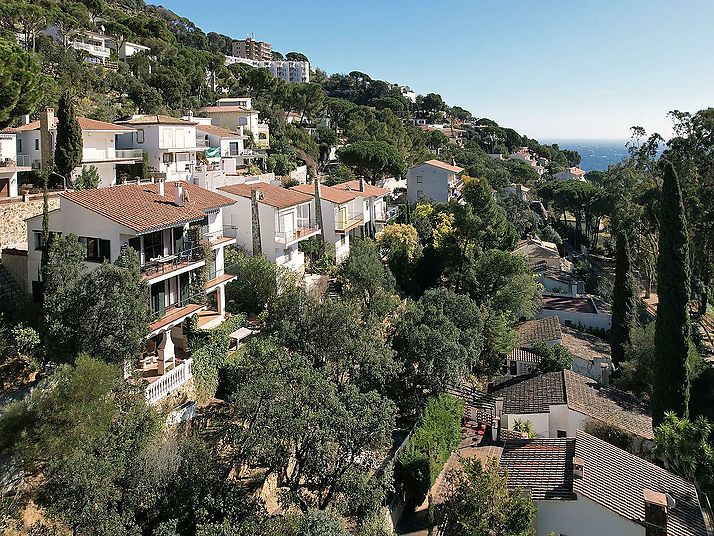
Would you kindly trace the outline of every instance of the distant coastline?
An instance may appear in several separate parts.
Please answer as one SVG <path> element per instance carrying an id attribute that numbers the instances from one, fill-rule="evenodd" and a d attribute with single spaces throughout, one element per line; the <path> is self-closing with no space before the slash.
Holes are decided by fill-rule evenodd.
<path id="1" fill-rule="evenodd" d="M 579 152 L 581 156 L 581 162 L 580 167 L 586 171 L 603 171 L 607 169 L 609 165 L 618 163 L 624 159 L 628 153 L 625 145 L 628 140 L 577 140 L 555 139 L 538 140 L 545 144 L 551 144 L 556 143 L 562 149 L 574 150 Z"/>

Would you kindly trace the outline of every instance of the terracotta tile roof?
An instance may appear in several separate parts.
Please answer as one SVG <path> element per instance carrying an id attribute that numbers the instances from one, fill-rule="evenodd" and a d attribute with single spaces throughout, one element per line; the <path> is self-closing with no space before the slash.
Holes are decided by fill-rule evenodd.
<path id="1" fill-rule="evenodd" d="M 199 112 L 210 113 L 222 113 L 220 112 L 229 113 L 239 112 L 254 113 L 259 113 L 255 110 L 254 110 L 235 105 L 229 105 L 225 106 L 210 106 L 201 108 Z"/>
<path id="2" fill-rule="evenodd" d="M 79 115 L 78 120 L 80 127 L 83 131 L 134 131 L 135 129 L 118 124 L 104 122 L 80 116 Z M 36 121 L 10 129 L 6 129 L 11 132 L 22 132 L 39 130 L 40 126 L 40 121 Z M 55 116 L 53 128 L 56 128 L 58 120 Z"/>
<path id="3" fill-rule="evenodd" d="M 362 193 L 357 190 L 346 190 L 331 186 L 321 185 L 321 199 L 337 204 L 345 203 L 362 196 Z M 314 184 L 302 184 L 290 188 L 293 190 L 314 196 Z"/>
<path id="4" fill-rule="evenodd" d="M 542 361 L 543 357 L 529 350 L 521 348 L 514 348 L 510 355 L 510 360 L 515 361 L 526 363 L 538 364 Z"/>
<path id="5" fill-rule="evenodd" d="M 648 406 L 632 395 L 614 388 L 600 385 L 597 381 L 569 370 L 563 370 L 568 408 L 598 420 L 614 425 L 623 430 L 642 438 L 650 440 L 654 440 L 651 417 Z"/>
<path id="6" fill-rule="evenodd" d="M 172 125 L 182 125 L 186 126 L 197 125 L 197 123 L 179 118 L 163 115 L 143 115 L 138 117 L 122 121 L 119 123 L 138 126 L 139 125 L 163 124 Z"/>
<path id="7" fill-rule="evenodd" d="M 573 479 L 573 489 L 578 495 L 582 495 L 624 518 L 643 525 L 645 515 L 644 490 L 648 489 L 656 492 L 669 494 L 675 501 L 675 507 L 668 509 L 667 534 L 673 536 L 706 536 L 708 533 L 695 486 L 684 479 L 662 468 L 644 460 L 582 431 L 577 431 L 575 442 L 575 455 L 584 461 L 584 470 L 583 479 Z"/>
<path id="8" fill-rule="evenodd" d="M 197 124 L 196 129 L 202 132 L 221 137 L 240 137 L 240 134 L 216 125 L 211 125 Z"/>
<path id="9" fill-rule="evenodd" d="M 545 318 L 526 321 L 519 324 L 515 327 L 519 339 L 518 344 L 522 347 L 532 346 L 535 343 L 541 341 L 556 341 L 560 340 L 562 335 L 559 321 L 557 317 L 547 317 Z"/>
<path id="10" fill-rule="evenodd" d="M 567 327 L 561 327 L 561 344 L 569 350 L 576 357 L 587 360 L 603 359 L 610 358 L 610 346 L 609 342 L 596 336 Z"/>
<path id="11" fill-rule="evenodd" d="M 543 309 L 546 310 L 596 314 L 598 312 L 592 300 L 588 297 L 579 298 L 550 296 L 543 296 Z"/>
<path id="12" fill-rule="evenodd" d="M 456 173 L 460 173 L 465 169 L 457 166 L 456 166 L 434 159 L 425 162 L 423 163 L 439 168 Z"/>
<path id="13" fill-rule="evenodd" d="M 378 197 L 386 195 L 390 193 L 389 189 L 379 187 L 372 185 L 365 181 L 364 186 L 365 189 L 364 193 L 369 196 Z M 359 180 L 355 179 L 344 183 L 338 184 L 333 187 L 338 188 L 349 188 L 350 190 L 354 190 L 359 191 Z"/>
<path id="14" fill-rule="evenodd" d="M 576 450 L 576 440 L 572 438 L 539 438 L 537 439 L 513 439 L 505 442 L 500 460 L 501 467 L 507 471 L 509 489 L 521 488 L 530 490 L 533 499 L 538 500 L 552 499 L 557 500 L 575 500 L 576 496 L 573 490 L 573 476 L 572 465 Z"/>
<path id="15" fill-rule="evenodd" d="M 503 397 L 503 412 L 507 414 L 518 414 L 549 413 L 551 405 L 566 405 L 566 391 L 562 371 L 554 372 L 518 376 L 504 380 L 496 378 L 489 388 L 488 393 L 493 396 Z"/>
<path id="16" fill-rule="evenodd" d="M 258 182 L 254 183 L 246 183 L 229 185 L 218 188 L 220 191 L 249 199 L 251 199 L 252 191 L 258 189 L 262 194 L 261 203 L 280 209 L 285 208 L 312 201 L 312 197 L 303 193 L 271 184 L 269 183 Z"/>
<path id="17" fill-rule="evenodd" d="M 548 266 L 547 263 L 537 262 L 533 270 L 539 276 L 556 281 L 568 284 L 577 284 L 583 280 L 575 273 L 562 270 Z"/>
<path id="18" fill-rule="evenodd" d="M 158 193 L 158 184 L 133 184 L 121 185 L 105 188 L 60 193 L 62 198 L 69 200 L 110 220 L 125 226 L 140 234 L 190 222 L 201 220 L 209 211 L 233 204 L 232 200 L 222 195 L 185 182 L 180 183 L 188 196 L 183 206 L 176 205 L 177 183 L 170 182 L 165 184 L 165 194 L 162 198 Z"/>

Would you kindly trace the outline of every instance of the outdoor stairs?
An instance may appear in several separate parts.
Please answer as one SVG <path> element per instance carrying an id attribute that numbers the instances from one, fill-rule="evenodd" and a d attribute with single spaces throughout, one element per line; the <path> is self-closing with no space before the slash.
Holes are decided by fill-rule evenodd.
<path id="1" fill-rule="evenodd" d="M 16 312 L 20 311 L 29 304 L 30 296 L 23 290 L 4 265 L 0 261 L 0 304 L 7 304 L 0 307 L 0 311 L 6 309 L 10 309 Z"/>
<path id="2" fill-rule="evenodd" d="M 342 289 L 342 284 L 334 279 L 329 279 L 326 291 L 326 295 L 331 298 L 337 298 L 340 296 Z"/>

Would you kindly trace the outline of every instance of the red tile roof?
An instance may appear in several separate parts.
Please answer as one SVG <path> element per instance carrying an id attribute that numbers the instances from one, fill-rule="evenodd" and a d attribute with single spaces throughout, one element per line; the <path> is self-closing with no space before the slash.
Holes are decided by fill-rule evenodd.
<path id="1" fill-rule="evenodd" d="M 225 128 L 215 125 L 197 124 L 196 129 L 209 134 L 221 137 L 241 137 L 237 132 L 233 132 Z"/>
<path id="2" fill-rule="evenodd" d="M 77 118 L 81 129 L 84 131 L 134 131 L 134 129 L 122 125 L 104 122 L 80 116 Z M 34 121 L 34 122 L 14 128 L 7 129 L 8 132 L 22 132 L 38 130 L 40 127 L 40 121 Z M 53 128 L 57 125 L 58 119 L 55 117 Z"/>
<path id="3" fill-rule="evenodd" d="M 371 185 L 365 181 L 364 185 L 365 189 L 364 193 L 369 196 L 378 197 L 389 194 L 390 190 L 383 188 Z M 343 189 L 348 188 L 351 190 L 359 191 L 359 180 L 355 179 L 347 182 L 335 185 L 334 187 L 338 189 L 342 187 Z"/>
<path id="4" fill-rule="evenodd" d="M 347 189 L 341 189 L 337 186 L 333 186 L 321 185 L 321 198 L 325 200 L 336 204 L 340 204 L 348 202 L 359 197 L 363 197 L 363 193 L 358 190 Z M 314 196 L 314 184 L 302 184 L 290 188 L 293 190 Z"/>
<path id="5" fill-rule="evenodd" d="M 246 183 L 229 185 L 218 188 L 220 191 L 249 199 L 251 199 L 252 191 L 259 190 L 262 194 L 261 203 L 280 209 L 312 201 L 312 197 L 303 193 L 271 184 L 269 183 L 257 182 L 255 183 Z"/>
<path id="6" fill-rule="evenodd" d="M 596 314 L 597 310 L 593 302 L 589 297 L 579 298 L 566 297 L 544 296 L 543 299 L 543 309 L 548 310 L 572 312 Z"/>
<path id="7" fill-rule="evenodd" d="M 186 126 L 197 125 L 197 123 L 179 118 L 163 115 L 144 115 L 123 121 L 121 121 L 122 124 L 137 125 L 165 124 L 170 125 L 182 125 Z"/>
<path id="8" fill-rule="evenodd" d="M 170 182 L 165 184 L 165 196 L 158 195 L 158 184 L 136 184 L 120 185 L 108 188 L 66 192 L 60 194 L 62 198 L 69 200 L 110 220 L 125 226 L 140 234 L 202 219 L 208 211 L 233 204 L 232 200 L 222 195 L 185 182 L 180 183 L 186 194 L 183 207 L 176 204 L 177 183 Z"/>
<path id="9" fill-rule="evenodd" d="M 452 165 L 438 160 L 433 159 L 423 163 L 426 164 L 456 173 L 460 173 L 460 172 L 464 171 L 464 168 Z"/>

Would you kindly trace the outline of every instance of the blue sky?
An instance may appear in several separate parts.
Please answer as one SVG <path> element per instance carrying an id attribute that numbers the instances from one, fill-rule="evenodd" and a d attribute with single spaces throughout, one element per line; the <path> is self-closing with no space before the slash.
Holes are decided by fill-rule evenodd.
<path id="1" fill-rule="evenodd" d="M 251 32 L 281 52 L 301 51 L 309 57 L 312 64 L 330 73 L 360 70 L 375 78 L 407 84 L 418 93 L 439 92 L 449 104 L 467 108 L 476 116 L 487 117 L 537 139 L 623 139 L 633 124 L 671 136 L 671 124 L 665 114 L 674 108 L 693 112 L 714 105 L 714 57 L 712 53 L 711 24 L 714 19 L 714 0 L 489 0 L 400 1 L 396 0 L 270 0 L 266 2 L 225 0 L 164 0 L 164 6 L 193 21 L 206 32 L 213 31 L 240 38 Z"/>

